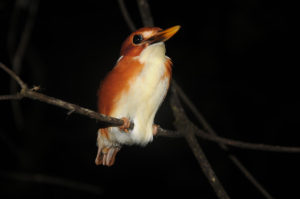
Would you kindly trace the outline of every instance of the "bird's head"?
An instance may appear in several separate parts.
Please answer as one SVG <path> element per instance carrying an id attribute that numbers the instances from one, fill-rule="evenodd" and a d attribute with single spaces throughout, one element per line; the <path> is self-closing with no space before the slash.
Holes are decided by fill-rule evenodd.
<path id="1" fill-rule="evenodd" d="M 146 27 L 139 29 L 128 36 L 128 37 L 124 42 L 121 49 L 121 56 L 136 56 L 140 55 L 141 52 L 150 45 L 160 42 L 163 42 L 167 40 L 173 36 L 180 28 L 180 26 L 179 25 L 171 27 L 165 30 L 160 29 L 162 28 L 154 27 Z"/>

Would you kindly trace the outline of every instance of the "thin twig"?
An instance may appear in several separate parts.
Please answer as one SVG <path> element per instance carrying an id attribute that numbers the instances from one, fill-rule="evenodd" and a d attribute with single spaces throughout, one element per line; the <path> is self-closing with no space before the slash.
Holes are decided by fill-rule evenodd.
<path id="1" fill-rule="evenodd" d="M 165 137 L 174 138 L 181 138 L 183 137 L 181 132 L 177 131 L 167 130 L 160 127 L 159 126 L 157 130 L 158 130 L 156 137 L 157 136 Z"/>
<path id="2" fill-rule="evenodd" d="M 206 156 L 196 138 L 194 134 L 192 133 L 187 133 L 186 138 L 186 140 L 189 146 L 197 160 L 205 175 L 213 188 L 218 198 L 223 199 L 228 199 L 230 198 L 220 182 L 206 157 Z"/>
<path id="3" fill-rule="evenodd" d="M 20 181 L 28 183 L 35 183 L 53 185 L 62 187 L 74 190 L 77 190 L 85 192 L 92 194 L 99 195 L 103 194 L 103 190 L 98 186 L 84 183 L 72 180 L 59 177 L 48 176 L 44 174 L 30 174 L 18 172 L 6 171 L 0 171 L 0 176 L 7 179 Z"/>
<path id="4" fill-rule="evenodd" d="M 147 0 L 137 0 L 137 2 L 140 13 L 143 23 L 144 26 L 147 27 L 153 27 L 154 25 L 154 24 L 151 12 L 150 7 Z"/>
<path id="5" fill-rule="evenodd" d="M 19 7 L 26 6 L 28 9 L 28 15 L 27 20 L 22 33 L 21 36 L 20 41 L 15 52 L 14 53 L 10 52 L 8 53 L 11 54 L 15 54 L 13 55 L 12 64 L 12 68 L 18 76 L 20 74 L 22 66 L 22 62 L 24 57 L 25 51 L 28 45 L 33 27 L 34 23 L 34 20 L 37 12 L 38 4 L 38 0 L 34 0 L 28 1 L 25 2 L 21 0 L 17 0 L 15 6 L 16 8 L 14 14 L 18 14 L 17 10 L 21 10 L 20 9 Z M 18 128 L 21 128 L 23 125 L 23 118 L 22 113 L 19 102 L 13 101 L 12 102 L 12 108 L 14 116 L 15 121 Z M 12 94 L 16 92 L 17 90 L 17 86 L 16 82 L 12 79 L 10 82 L 10 93 Z M 18 18 L 15 16 L 11 17 L 15 20 Z M 12 30 L 16 28 L 12 26 Z M 14 22 L 12 23 L 16 24 L 18 23 Z M 13 49 L 12 47 L 9 49 Z"/>
<path id="6" fill-rule="evenodd" d="M 56 106 L 63 108 L 78 114 L 84 115 L 92 119 L 96 119 L 96 120 L 104 122 L 110 125 L 111 126 L 119 126 L 123 125 L 123 120 L 107 116 L 96 112 L 91 110 L 74 104 L 55 98 L 30 90 L 26 90 L 22 95 L 25 97 L 29 98 L 50 104 Z"/>
<path id="7" fill-rule="evenodd" d="M 207 178 L 210 184 L 214 190 L 219 199 L 229 199 L 229 197 L 219 180 L 215 174 L 209 162 L 206 157 L 206 156 L 197 140 L 195 136 L 195 130 L 196 130 L 187 117 L 182 107 L 177 95 L 175 87 L 172 86 L 172 89 L 171 106 L 175 119 L 174 124 L 176 128 L 180 131 L 184 132 L 184 135 L 187 142 L 194 155 L 198 162 L 200 167 Z"/>
<path id="8" fill-rule="evenodd" d="M 122 14 L 129 28 L 132 32 L 136 30 L 136 28 L 134 24 L 132 19 L 131 19 L 130 15 L 127 10 L 126 6 L 124 2 L 124 0 L 118 0 L 118 3 Z"/>
<path id="9" fill-rule="evenodd" d="M 10 95 L 1 95 L 0 97 L 0 101 L 3 100 L 20 100 L 22 97 L 22 95 L 21 95 L 17 93 L 18 94 Z"/>
<path id="10" fill-rule="evenodd" d="M 275 145 L 271 145 L 256 143 L 252 143 L 235 140 L 222 137 L 221 137 L 217 135 L 208 134 L 208 133 L 200 129 L 191 122 L 190 123 L 195 131 L 195 135 L 203 139 L 214 142 L 220 144 L 238 148 L 243 149 L 252 150 L 256 150 L 270 152 L 274 152 L 295 153 L 300 153 L 300 147 L 294 147 Z M 159 128 L 158 136 L 171 137 L 181 137 L 183 136 L 185 131 L 183 130 L 182 132 L 166 130 L 161 128 Z"/>
<path id="11" fill-rule="evenodd" d="M 217 134 L 209 124 L 193 103 L 184 92 L 174 79 L 173 78 L 172 85 L 175 87 L 178 94 L 182 100 L 188 107 L 203 126 L 206 131 L 210 134 L 216 136 L 217 136 Z M 262 185 L 251 173 L 235 155 L 229 153 L 228 157 L 233 163 L 244 175 L 258 190 L 265 198 L 270 199 L 274 199 Z M 230 150 L 229 149 L 225 144 L 219 143 L 220 148 L 227 152 Z"/>
<path id="12" fill-rule="evenodd" d="M 10 69 L 2 63 L 0 61 L 0 68 L 2 69 L 7 73 L 19 84 L 22 89 L 28 88 L 27 87 L 27 86 L 15 72 Z"/>
<path id="13" fill-rule="evenodd" d="M 16 80 L 17 82 L 21 87 L 22 88 L 20 93 L 18 93 L 19 96 L 41 101 L 42 102 L 50 104 L 66 109 L 75 113 L 81 114 L 89 117 L 96 120 L 108 123 L 112 126 L 119 126 L 123 125 L 123 120 L 103 115 L 89 109 L 85 108 L 79 106 L 62 100 L 45 95 L 37 92 L 33 89 L 28 89 L 27 85 L 23 82 L 17 74 L 6 66 L 4 64 L 0 63 L 0 68 L 2 69 L 9 74 L 12 78 Z"/>
<path id="14" fill-rule="evenodd" d="M 274 145 L 269 145 L 257 143 L 252 143 L 234 140 L 232 139 L 225 138 L 215 135 L 208 134 L 204 131 L 198 128 L 197 126 L 193 125 L 194 126 L 196 135 L 204 139 L 212 141 L 218 143 L 225 144 L 229 146 L 235 147 L 243 149 L 252 150 L 266 151 L 275 152 L 280 152 L 295 153 L 299 153 L 300 151 L 300 147 L 293 147 Z"/>
<path id="15" fill-rule="evenodd" d="M 17 94 L 23 97 L 24 97 L 36 100 L 56 106 L 63 108 L 72 112 L 80 114 L 88 117 L 92 119 L 96 119 L 97 121 L 101 121 L 106 123 L 110 126 L 119 126 L 123 125 L 123 120 L 116 118 L 104 115 L 91 110 L 68 102 L 42 94 L 37 92 L 33 89 L 28 89 L 26 84 L 11 70 L 7 67 L 4 64 L 0 63 L 0 67 L 4 70 L 16 80 L 20 85 L 22 89 L 20 93 Z M 300 151 L 300 147 L 291 147 L 279 146 L 251 143 L 234 140 L 208 134 L 202 130 L 198 129 L 192 122 L 190 122 L 195 130 L 196 135 L 204 139 L 218 143 L 229 145 L 235 147 L 246 149 L 257 150 L 278 152 L 299 153 Z M 158 128 L 157 136 L 173 137 L 177 137 L 185 135 L 183 132 L 178 132 L 162 129 L 164 128 Z M 132 122 L 129 128 L 133 128 L 134 124 Z"/>
<path id="16" fill-rule="evenodd" d="M 235 165 L 244 175 L 257 189 L 266 199 L 274 199 L 274 197 L 270 195 L 270 194 L 263 186 L 251 173 L 243 164 L 237 157 L 231 154 L 228 155 L 228 156 L 230 159 Z"/>
<path id="17" fill-rule="evenodd" d="M 28 1 L 28 16 L 23 32 L 22 32 L 20 41 L 13 58 L 12 63 L 13 69 L 17 75 L 18 73 L 19 75 L 21 68 L 21 64 L 24 57 L 24 54 L 29 42 L 35 19 L 36 14 L 38 9 L 38 0 L 30 0 L 32 1 Z M 16 6 L 19 6 L 21 3 L 16 2 Z M 13 92 L 17 91 L 15 90 L 17 89 L 13 90 L 11 91 Z M 17 0 L 19 1 L 21 0 Z"/>

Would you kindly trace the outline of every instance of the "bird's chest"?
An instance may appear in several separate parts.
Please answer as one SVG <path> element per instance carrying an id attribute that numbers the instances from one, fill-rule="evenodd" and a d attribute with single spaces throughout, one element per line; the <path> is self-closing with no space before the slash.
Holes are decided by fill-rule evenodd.
<path id="1" fill-rule="evenodd" d="M 129 82 L 130 88 L 122 93 L 120 99 L 117 103 L 115 116 L 119 116 L 123 117 L 125 116 L 133 118 L 141 114 L 145 121 L 152 116 L 156 112 L 164 97 L 167 91 L 168 87 L 169 77 L 165 76 L 166 71 L 165 64 L 165 57 L 158 59 L 154 59 L 144 62 L 143 68 L 139 74 Z"/>

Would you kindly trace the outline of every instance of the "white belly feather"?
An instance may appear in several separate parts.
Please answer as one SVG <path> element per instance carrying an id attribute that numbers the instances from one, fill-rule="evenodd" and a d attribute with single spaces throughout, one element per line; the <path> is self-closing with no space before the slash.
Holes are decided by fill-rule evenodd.
<path id="1" fill-rule="evenodd" d="M 119 101 L 117 102 L 115 110 L 111 115 L 118 118 L 127 117 L 134 123 L 134 129 L 128 133 L 120 132 L 119 128 L 115 127 L 110 128 L 110 139 L 118 142 L 121 144 L 139 144 L 144 145 L 153 140 L 153 135 L 152 128 L 155 115 L 168 89 L 169 79 L 168 77 L 163 77 L 165 73 L 165 63 L 167 58 L 165 55 L 165 46 L 163 42 L 151 45 L 144 49 L 140 55 L 141 56 L 136 57 L 140 62 L 145 64 L 140 74 L 131 82 L 129 91 L 122 93 Z"/>

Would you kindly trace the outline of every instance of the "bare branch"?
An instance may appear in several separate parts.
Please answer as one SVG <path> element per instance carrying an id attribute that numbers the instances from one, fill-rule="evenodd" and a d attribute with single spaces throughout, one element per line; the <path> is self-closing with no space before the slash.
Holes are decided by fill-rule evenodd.
<path id="1" fill-rule="evenodd" d="M 230 159 L 235 165 L 244 175 L 258 190 L 265 198 L 270 199 L 275 199 L 270 194 L 261 184 L 241 162 L 237 157 L 231 154 L 228 155 L 228 156 Z"/>
<path id="2" fill-rule="evenodd" d="M 296 153 L 300 153 L 300 147 L 281 146 L 279 145 L 270 145 L 258 143 L 253 143 L 245 142 L 227 138 L 221 137 L 216 134 L 209 134 L 206 132 L 200 129 L 194 124 L 190 121 L 190 124 L 194 131 L 196 136 L 209 141 L 215 142 L 219 144 L 222 144 L 222 148 L 225 150 L 223 147 L 225 145 L 242 149 L 264 151 L 275 152 Z M 180 137 L 184 135 L 185 134 L 185 130 L 184 129 L 180 132 L 176 131 L 164 130 L 166 129 L 159 128 L 158 135 L 157 133 L 158 136 L 171 137 Z"/>
<path id="3" fill-rule="evenodd" d="M 204 129 L 213 134 L 216 134 L 205 119 L 204 118 L 193 103 L 184 92 L 181 87 L 177 84 L 177 83 L 173 78 L 172 83 L 172 85 L 175 87 L 178 94 L 178 95 L 182 100 L 189 108 L 201 124 L 203 125 Z"/>
<path id="4" fill-rule="evenodd" d="M 118 3 L 122 14 L 129 28 L 132 32 L 136 30 L 136 28 L 130 16 L 130 15 L 127 10 L 125 5 L 124 0 L 118 0 Z"/>
<path id="5" fill-rule="evenodd" d="M 145 27 L 147 26 L 148 27 L 153 27 L 154 25 L 153 19 L 152 16 L 150 9 L 150 7 L 147 0 L 137 0 L 137 2 L 139 9 L 142 20 Z"/>
<path id="6" fill-rule="evenodd" d="M 217 136 L 217 134 L 213 129 L 208 123 L 203 116 L 198 110 L 191 100 L 188 97 L 174 79 L 173 79 L 172 83 L 174 87 L 175 87 L 178 94 L 182 100 L 188 107 L 196 117 L 201 124 L 202 124 L 204 128 L 208 133 L 212 135 Z M 259 191 L 265 198 L 269 199 L 273 199 L 273 198 L 268 192 L 261 184 L 251 173 L 235 155 L 231 154 L 228 155 L 229 158 L 234 164 L 244 175 Z M 220 148 L 221 148 L 225 151 L 229 152 L 229 148 L 224 144 L 219 143 Z"/>
<path id="7" fill-rule="evenodd" d="M 30 90 L 26 90 L 21 94 L 25 97 L 29 98 L 50 104 L 56 106 L 66 109 L 74 113 L 78 113 L 79 114 L 84 115 L 92 119 L 96 119 L 96 120 L 104 122 L 110 125 L 111 126 L 119 126 L 123 125 L 123 120 L 122 120 L 104 115 L 91 110 L 74 104 L 55 98 Z"/>
<path id="8" fill-rule="evenodd" d="M 6 72 L 19 84 L 22 89 L 28 88 L 27 87 L 27 86 L 21 79 L 17 74 L 7 67 L 2 63 L 0 61 L 0 68 L 4 70 Z"/>
<path id="9" fill-rule="evenodd" d="M 20 98 L 25 97 L 29 98 L 57 106 L 66 109 L 75 113 L 81 114 L 89 117 L 96 120 L 108 123 L 112 126 L 120 126 L 123 124 L 123 120 L 103 115 L 86 108 L 81 107 L 77 105 L 55 98 L 36 92 L 35 89 L 28 89 L 26 84 L 21 80 L 19 76 L 14 73 L 14 71 L 13 71 L 6 66 L 4 64 L 0 63 L 0 68 L 1 68 L 5 71 L 13 78 L 18 82 L 21 87 L 21 92 L 17 94 Z M 7 94 L 6 96 L 2 98 L 8 98 Z M 133 129 L 133 124 L 131 124 L 131 125 Z"/>
<path id="10" fill-rule="evenodd" d="M 187 142 L 194 155 L 198 162 L 200 167 L 207 178 L 210 184 L 214 190 L 219 199 L 229 199 L 229 197 L 226 192 L 213 170 L 202 149 L 195 136 L 195 130 L 198 130 L 194 128 L 194 127 L 188 119 L 181 105 L 177 95 L 175 87 L 172 86 L 172 88 L 171 107 L 175 118 L 174 124 L 178 131 L 184 132 L 184 135 Z"/>
<path id="11" fill-rule="evenodd" d="M 226 144 L 226 145 L 243 149 L 254 150 L 264 151 L 277 152 L 297 153 L 299 153 L 300 151 L 300 147 L 291 147 L 275 145 L 269 145 L 257 143 L 252 143 L 234 140 L 225 138 L 215 135 L 208 134 L 204 131 L 200 129 L 192 123 L 193 127 L 195 130 L 196 135 L 204 139 L 208 140 L 222 144 Z"/>
<path id="12" fill-rule="evenodd" d="M 48 176 L 43 174 L 30 174 L 18 172 L 6 171 L 0 171 L 0 176 L 7 179 L 20 181 L 28 183 L 35 183 L 53 185 L 62 187 L 74 190 L 77 190 L 85 192 L 92 194 L 99 195 L 103 194 L 103 190 L 98 186 L 84 183 L 72 180 L 66 179 L 59 177 Z"/>
<path id="13" fill-rule="evenodd" d="M 28 15 L 29 15 L 27 20 L 23 31 L 21 35 L 21 38 L 19 44 L 15 53 L 12 61 L 13 71 L 15 71 L 16 74 L 19 74 L 21 69 L 21 65 L 24 55 L 26 49 L 29 42 L 30 38 L 34 23 L 35 17 L 37 12 L 38 4 L 38 0 L 32 0 L 27 2 L 28 4 Z M 20 6 L 20 4 L 25 4 L 18 2 L 21 0 L 19 0 L 16 2 L 16 6 Z M 17 89 L 13 90 L 11 91 L 13 92 L 17 91 L 15 90 Z M 14 83 L 13 81 L 12 84 Z"/>
<path id="14" fill-rule="evenodd" d="M 36 100 L 56 106 L 69 110 L 69 113 L 77 113 L 99 121 L 105 122 L 111 126 L 119 126 L 123 125 L 123 120 L 116 118 L 104 115 L 83 107 L 52 97 L 36 92 L 35 89 L 28 89 L 26 84 L 11 70 L 7 67 L 4 64 L 0 63 L 0 67 L 4 70 L 15 79 L 20 84 L 22 88 L 21 92 L 17 94 L 20 98 L 25 97 Z M 195 130 L 196 135 L 204 139 L 211 141 L 228 145 L 240 148 L 246 149 L 268 151 L 279 152 L 300 153 L 300 147 L 293 147 L 277 146 L 261 144 L 250 143 L 229 139 L 213 135 L 208 134 L 202 130 L 198 129 L 191 121 L 190 123 Z M 172 137 L 176 137 L 183 136 L 185 132 L 178 132 L 167 130 L 158 127 L 158 136 Z M 130 128 L 132 129 L 135 124 L 131 123 Z M 8 95 L 4 95 L 3 99 L 4 98 L 8 98 Z M 11 98 L 17 99 L 17 97 L 13 97 Z"/>
<path id="15" fill-rule="evenodd" d="M 20 41 L 15 52 L 9 52 L 9 54 L 13 55 L 12 64 L 12 68 L 15 73 L 19 75 L 21 71 L 23 58 L 24 58 L 25 51 L 28 45 L 33 27 L 38 6 L 38 0 L 25 1 L 21 0 L 17 0 L 15 4 L 15 9 L 13 13 L 15 15 L 11 18 L 16 21 L 13 21 L 12 20 L 11 32 L 15 29 L 17 28 L 13 27 L 16 25 L 17 16 L 22 8 L 23 7 L 27 8 L 28 12 L 28 16 L 22 33 L 21 36 Z M 22 113 L 19 102 L 13 101 L 12 102 L 12 108 L 16 125 L 20 129 L 23 125 L 23 120 Z M 10 85 L 10 93 L 15 93 L 17 90 L 17 86 L 16 82 L 12 79 L 11 78 Z M 16 38 L 12 38 L 11 41 L 12 41 Z M 8 49 L 13 49 L 13 46 Z M 15 33 L 11 35 L 15 36 Z M 10 43 L 13 44 L 13 42 Z"/>
<path id="16" fill-rule="evenodd" d="M 157 130 L 158 130 L 157 136 L 167 137 L 172 138 L 181 138 L 183 137 L 181 133 L 177 131 L 167 130 L 160 127 L 159 126 Z"/>
<path id="17" fill-rule="evenodd" d="M 16 94 L 12 95 L 1 95 L 0 97 L 0 101 L 3 100 L 19 100 L 23 97 L 19 94 Z"/>

